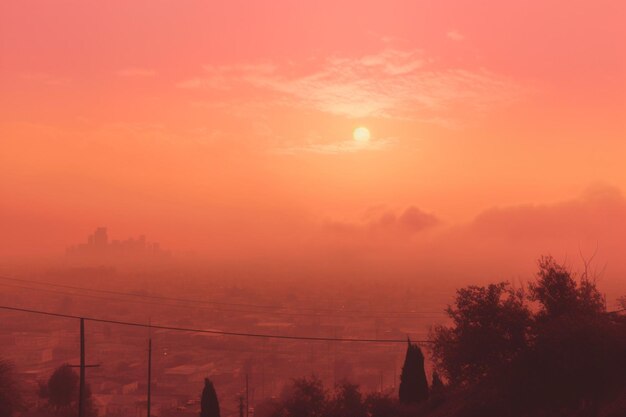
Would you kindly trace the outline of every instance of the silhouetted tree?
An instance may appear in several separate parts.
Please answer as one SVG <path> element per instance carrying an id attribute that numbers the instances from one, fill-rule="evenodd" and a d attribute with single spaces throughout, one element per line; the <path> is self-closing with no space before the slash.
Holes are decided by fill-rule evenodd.
<path id="1" fill-rule="evenodd" d="M 205 378 L 205 383 L 201 398 L 201 408 L 200 417 L 220 417 L 220 411 L 219 404 L 217 396 L 216 391 L 212 382 L 209 378 Z"/>
<path id="2" fill-rule="evenodd" d="M 444 387 L 444 385 L 437 371 L 434 371 L 432 375 L 431 392 L 439 392 L 443 391 Z"/>
<path id="3" fill-rule="evenodd" d="M 405 417 L 411 417 L 412 408 L 401 409 L 398 405 L 398 401 L 388 393 L 371 393 L 364 398 L 358 386 L 346 381 L 337 385 L 331 396 L 324 386 L 320 379 L 314 376 L 309 378 L 294 379 L 292 383 L 284 388 L 280 398 L 270 398 L 259 403 L 255 410 L 255 417 L 401 417 L 399 411 L 408 411 Z"/>
<path id="4" fill-rule="evenodd" d="M 79 376 L 69 365 L 65 364 L 58 367 L 48 380 L 47 387 L 40 387 L 40 395 L 48 398 L 48 405 L 57 416 L 64 417 L 73 417 L 77 414 L 78 408 L 79 384 Z M 85 385 L 85 405 L 84 403 L 85 416 L 90 417 L 95 417 L 97 413 L 93 404 L 89 385 Z"/>
<path id="5" fill-rule="evenodd" d="M 266 398 L 260 402 L 255 406 L 254 413 L 254 417 L 286 417 L 286 411 L 283 403 L 280 399 L 274 398 Z M 240 417 L 244 417 L 243 410 L 244 412 L 243 403 L 243 397 L 240 397 Z"/>
<path id="6" fill-rule="evenodd" d="M 381 393 L 375 392 L 366 396 L 365 401 L 365 405 L 367 412 L 370 417 L 396 417 L 398 414 L 397 400 L 387 393 Z"/>
<path id="7" fill-rule="evenodd" d="M 58 411 L 64 407 L 68 407 L 77 400 L 78 392 L 79 376 L 71 369 L 69 365 L 62 365 L 52 374 L 48 382 L 48 403 Z"/>
<path id="8" fill-rule="evenodd" d="M 574 316 L 579 315 L 592 315 L 601 313 L 605 311 L 605 300 L 589 277 L 585 274 L 581 277 L 580 282 L 576 282 L 571 272 L 565 266 L 558 264 L 551 256 L 541 257 L 538 263 L 539 269 L 537 281 L 529 284 L 529 300 L 539 302 L 541 309 L 538 318 L 543 319 L 555 318 L 564 315 Z"/>
<path id="9" fill-rule="evenodd" d="M 331 417 L 366 417 L 366 408 L 360 391 L 358 385 L 352 384 L 348 382 L 344 382 L 336 386 L 334 395 L 330 402 L 327 415 Z"/>
<path id="10" fill-rule="evenodd" d="M 20 410 L 23 406 L 22 398 L 14 372 L 14 368 L 12 363 L 6 360 L 0 359 L 0 416 L 12 417 L 16 412 Z"/>
<path id="11" fill-rule="evenodd" d="M 532 344 L 512 365 L 512 371 L 503 375 L 501 388 L 509 390 L 509 401 L 521 411 L 524 407 L 545 409 L 556 415 L 568 408 L 573 410 L 585 404 L 591 408 L 595 406 L 604 398 L 608 398 L 626 387 L 626 324 L 615 320 L 609 315 L 577 316 L 564 315 L 553 319 L 540 321 L 535 329 Z M 588 407 L 585 415 L 593 415 Z"/>
<path id="12" fill-rule="evenodd" d="M 446 398 L 446 392 L 445 387 L 437 371 L 433 371 L 432 378 L 429 395 L 429 405 L 434 408 L 440 406 L 445 402 Z"/>
<path id="13" fill-rule="evenodd" d="M 626 320 L 620 313 L 606 314 L 604 299 L 585 272 L 577 282 L 569 270 L 549 257 L 540 258 L 537 279 L 529 285 L 528 295 L 512 289 L 508 283 L 493 284 L 486 287 L 471 286 L 457 291 L 456 303 L 446 310 L 454 322 L 449 327 L 439 326 L 434 331 L 433 356 L 438 369 L 456 386 L 449 393 L 464 395 L 462 407 L 453 415 L 532 415 L 541 409 L 544 415 L 578 415 L 595 416 L 601 401 L 623 393 L 626 385 Z M 533 314 L 528 306 L 528 301 L 537 302 L 537 312 Z M 431 396 L 435 397 L 435 377 Z M 451 404 L 448 397 L 444 403 Z"/>
<path id="14" fill-rule="evenodd" d="M 399 397 L 400 402 L 406 404 L 415 404 L 423 402 L 428 399 L 428 386 L 424 366 L 424 356 L 420 347 L 416 344 L 412 344 L 409 339 L 407 349 L 405 360 L 400 378 Z"/>
<path id="15" fill-rule="evenodd" d="M 325 416 L 327 405 L 327 394 L 320 379 L 314 376 L 311 377 L 295 379 L 291 387 L 283 393 L 284 403 L 284 411 L 287 417 L 320 417 Z"/>
<path id="16" fill-rule="evenodd" d="M 453 321 L 452 326 L 437 326 L 433 332 L 433 358 L 439 370 L 443 371 L 448 380 L 455 384 L 465 385 L 482 379 L 494 370 L 511 361 L 526 345 L 526 337 L 531 315 L 525 301 L 523 291 L 512 289 L 508 283 L 491 284 L 486 287 L 471 286 L 458 290 L 454 306 L 449 306 L 446 311 Z"/>

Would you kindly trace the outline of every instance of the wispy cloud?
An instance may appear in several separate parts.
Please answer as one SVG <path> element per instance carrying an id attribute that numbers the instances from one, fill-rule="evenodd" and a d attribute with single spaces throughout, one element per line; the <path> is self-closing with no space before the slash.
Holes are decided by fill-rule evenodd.
<path id="1" fill-rule="evenodd" d="M 152 69 L 141 68 L 133 67 L 129 67 L 131 68 L 126 68 L 118 70 L 115 74 L 121 77 L 153 77 L 156 75 L 156 71 Z"/>
<path id="2" fill-rule="evenodd" d="M 242 84 L 250 84 L 250 78 L 255 76 L 273 74 L 278 70 L 274 65 L 266 63 L 251 65 L 205 65 L 203 68 L 205 73 L 200 76 L 181 81 L 176 84 L 177 87 L 185 89 L 227 90 L 230 90 Z"/>
<path id="3" fill-rule="evenodd" d="M 283 154 L 290 154 L 311 153 L 333 155 L 369 151 L 379 151 L 387 149 L 393 145 L 395 141 L 392 139 L 379 139 L 368 142 L 359 142 L 352 140 L 342 140 L 326 143 L 311 143 L 299 146 L 285 146 L 274 149 L 274 153 Z"/>
<path id="4" fill-rule="evenodd" d="M 454 41 L 463 41 L 465 38 L 465 36 L 459 32 L 455 30 L 451 30 L 446 33 L 446 36 L 450 39 Z"/>
<path id="5" fill-rule="evenodd" d="M 284 110 L 290 113 L 313 110 L 327 116 L 354 119 L 383 118 L 433 124 L 456 128 L 472 122 L 495 108 L 509 104 L 521 96 L 522 88 L 511 80 L 487 70 L 452 67 L 427 56 L 423 51 L 415 49 L 409 50 L 389 46 L 375 53 L 357 56 L 337 56 L 286 63 L 266 62 L 231 65 L 205 65 L 203 74 L 178 82 L 177 87 L 194 91 L 191 101 L 202 106 L 226 112 L 230 116 L 243 115 L 259 120 L 268 114 L 267 125 L 273 134 L 267 135 L 254 132 L 256 136 L 271 136 L 269 148 L 274 152 L 285 154 L 307 153 L 328 154 L 342 154 L 369 151 L 380 151 L 398 145 L 401 140 L 376 138 L 366 143 L 359 143 L 347 137 L 329 141 L 325 134 L 313 137 L 310 131 L 303 131 L 300 137 L 290 137 L 293 133 L 274 125 L 276 118 Z"/>
<path id="6" fill-rule="evenodd" d="M 290 105 L 316 109 L 331 114 L 353 118 L 374 117 L 425 120 L 435 123 L 455 123 L 460 114 L 471 116 L 477 112 L 485 112 L 491 107 L 505 104 L 518 97 L 520 90 L 512 81 L 484 69 L 476 70 L 447 67 L 427 57 L 420 50 L 403 50 L 387 48 L 377 53 L 358 57 L 334 57 L 307 62 L 305 67 L 289 64 L 280 66 L 271 64 L 232 66 L 206 66 L 204 76 L 183 81 L 177 85 L 184 88 L 233 88 L 244 84 L 274 94 L 277 100 L 291 99 Z"/>

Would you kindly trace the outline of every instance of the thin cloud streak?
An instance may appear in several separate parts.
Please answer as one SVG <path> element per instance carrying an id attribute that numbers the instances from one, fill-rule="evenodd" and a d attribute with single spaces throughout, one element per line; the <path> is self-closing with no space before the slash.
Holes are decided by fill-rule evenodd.
<path id="1" fill-rule="evenodd" d="M 385 49 L 378 53 L 355 58 L 335 57 L 308 64 L 315 70 L 303 71 L 293 64 L 282 66 L 268 64 L 233 66 L 205 66 L 206 75 L 179 82 L 178 87 L 201 89 L 225 89 L 243 83 L 274 93 L 279 97 L 291 99 L 293 106 L 312 108 L 329 114 L 353 118 L 371 117 L 424 120 L 439 124 L 457 124 L 460 113 L 465 119 L 485 112 L 490 108 L 507 105 L 521 96 L 521 87 L 512 81 L 484 69 L 474 70 L 459 68 L 440 68 L 420 50 Z"/>
<path id="2" fill-rule="evenodd" d="M 465 36 L 459 32 L 455 30 L 451 30 L 447 32 L 446 36 L 453 41 L 461 41 L 465 40 Z"/>
<path id="3" fill-rule="evenodd" d="M 330 143 L 313 143 L 302 146 L 283 147 L 275 149 L 273 153 L 282 154 L 288 154 L 311 153 L 332 155 L 361 152 L 366 151 L 380 151 L 390 148 L 395 143 L 394 139 L 388 138 L 390 139 L 378 139 L 363 143 L 352 140 L 339 141 Z"/>

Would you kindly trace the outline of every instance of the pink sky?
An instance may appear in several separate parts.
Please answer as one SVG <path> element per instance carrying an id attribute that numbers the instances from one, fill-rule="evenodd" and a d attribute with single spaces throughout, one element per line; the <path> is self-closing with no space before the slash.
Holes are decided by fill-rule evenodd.
<path id="1" fill-rule="evenodd" d="M 229 255 L 291 256 L 293 251 L 327 251 L 375 246 L 382 237 L 360 232 L 337 240 L 336 226 L 367 227 L 378 213 L 392 213 L 399 218 L 410 207 L 437 218 L 438 238 L 460 228 L 470 229 L 495 207 L 533 223 L 533 207 L 559 208 L 575 202 L 590 203 L 589 186 L 614 196 L 603 202 L 622 204 L 621 190 L 626 190 L 626 48 L 626 3 L 619 1 L 327 1 L 305 2 L 129 0 L 121 1 L 20 1 L 4 1 L 0 6 L 0 187 L 1 255 L 61 252 L 66 245 L 82 239 L 97 225 L 106 225 L 120 237 L 144 233 L 174 249 L 191 249 Z M 592 230 L 554 243 L 553 252 L 563 254 L 580 245 L 594 246 L 601 236 L 609 243 L 625 237 L 583 209 L 566 211 L 570 223 L 593 222 Z M 536 242 L 528 245 L 528 257 L 547 249 L 536 241 L 555 238 L 532 226 L 521 231 Z M 352 140 L 352 130 L 359 126 L 369 127 L 373 138 L 364 145 Z M 499 229 L 512 230 L 507 221 L 486 228 L 501 236 Z M 406 242 L 406 234 L 393 232 L 392 242 Z M 408 241 L 420 240 L 420 228 L 410 231 Z M 617 209 L 619 221 L 626 223 L 626 214 Z"/>

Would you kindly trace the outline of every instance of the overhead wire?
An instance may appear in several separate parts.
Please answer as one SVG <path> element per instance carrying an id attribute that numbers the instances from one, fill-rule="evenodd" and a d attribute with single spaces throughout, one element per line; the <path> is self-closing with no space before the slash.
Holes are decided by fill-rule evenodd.
<path id="1" fill-rule="evenodd" d="M 158 295 L 139 294 L 126 292 L 68 285 L 32 280 L 22 279 L 0 275 L 0 280 L 17 282 L 75 290 L 116 295 L 134 298 L 151 299 L 165 301 L 172 301 L 180 303 L 223 306 L 233 306 L 266 309 L 284 310 L 280 311 L 266 312 L 270 314 L 288 316 L 333 317 L 358 315 L 363 318 L 407 318 L 411 316 L 430 318 L 444 315 L 444 311 L 373 311 L 342 309 L 311 308 L 303 307 L 295 308 L 291 307 L 238 303 L 234 303 L 185 298 L 173 297 Z M 220 311 L 244 313 L 263 313 L 258 311 L 227 309 L 220 307 Z M 73 293 L 66 293 L 58 291 L 43 290 L 49 292 L 54 292 L 66 295 L 84 295 Z M 157 303 L 141 302 L 145 304 L 163 305 L 163 303 Z M 164 304 L 180 308 L 181 304 Z M 27 289 L 39 290 L 39 288 L 23 287 Z M 109 299 L 117 301 L 131 301 L 131 300 Z M 97 296 L 83 294 L 90 297 L 95 298 Z M 305 313 L 301 311 L 309 311 L 312 313 Z M 107 298 L 97 297 L 103 299 Z"/>
<path id="2" fill-rule="evenodd" d="M 56 317 L 74 319 L 82 319 L 86 321 L 143 328 L 195 333 L 211 334 L 227 336 L 234 336 L 273 339 L 294 340 L 317 341 L 344 342 L 373 343 L 407 343 L 407 339 L 384 339 L 362 338 L 345 338 L 329 337 L 307 336 L 298 336 L 254 333 L 192 328 L 133 322 L 118 320 L 107 319 L 95 317 L 74 315 L 40 310 L 17 307 L 0 305 L 0 309 L 12 311 Z M 433 343 L 429 340 L 411 340 L 415 343 Z"/>

